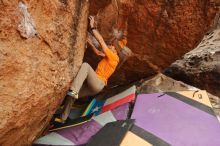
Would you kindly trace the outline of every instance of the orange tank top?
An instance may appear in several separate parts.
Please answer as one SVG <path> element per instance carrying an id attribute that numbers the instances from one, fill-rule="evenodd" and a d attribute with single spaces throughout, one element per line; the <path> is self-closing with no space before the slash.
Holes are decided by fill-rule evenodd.
<path id="1" fill-rule="evenodd" d="M 105 55 L 106 55 L 98 64 L 97 68 L 96 69 L 96 73 L 99 78 L 104 81 L 107 86 L 107 82 L 110 76 L 112 75 L 116 68 L 119 62 L 119 58 L 117 54 L 113 53 L 110 49 L 106 49 L 105 51 Z"/>

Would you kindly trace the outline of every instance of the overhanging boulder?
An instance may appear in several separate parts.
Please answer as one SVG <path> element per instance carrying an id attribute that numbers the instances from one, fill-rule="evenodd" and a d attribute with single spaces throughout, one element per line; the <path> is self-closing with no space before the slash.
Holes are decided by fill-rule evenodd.
<path id="1" fill-rule="evenodd" d="M 0 79 L 0 145 L 8 146 L 15 145 L 30 145 L 35 138 L 41 134 L 50 120 L 57 107 L 61 102 L 73 78 L 76 74 L 82 62 L 84 51 L 84 46 L 86 39 L 87 20 L 89 4 L 87 0 L 51 0 L 29 1 L 24 0 L 23 2 L 17 0 L 11 1 L 4 0 L 0 2 Z"/>

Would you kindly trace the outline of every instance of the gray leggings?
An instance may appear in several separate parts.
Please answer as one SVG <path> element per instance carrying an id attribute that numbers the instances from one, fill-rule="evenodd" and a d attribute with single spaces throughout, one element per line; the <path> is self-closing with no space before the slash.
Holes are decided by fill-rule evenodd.
<path id="1" fill-rule="evenodd" d="M 104 88 L 105 84 L 101 79 L 99 79 L 92 67 L 87 63 L 83 63 L 81 66 L 81 67 L 70 88 L 70 89 L 79 93 L 79 97 L 93 96 L 94 95 L 98 93 Z M 86 84 L 83 84 L 85 80 L 86 80 Z"/>

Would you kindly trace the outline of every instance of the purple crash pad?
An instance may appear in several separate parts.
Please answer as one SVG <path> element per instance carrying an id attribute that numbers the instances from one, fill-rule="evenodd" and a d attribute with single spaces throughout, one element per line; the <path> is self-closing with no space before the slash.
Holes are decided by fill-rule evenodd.
<path id="1" fill-rule="evenodd" d="M 142 94 L 138 95 L 133 112 L 131 118 L 136 119 L 135 124 L 139 127 L 159 138 L 171 145 L 178 146 L 220 146 L 220 124 L 214 114 L 211 113 L 208 108 L 191 99 L 184 99 L 184 96 L 178 97 L 173 97 L 176 95 L 178 96 L 178 94 L 172 94 L 155 93 L 153 94 Z"/>
<path id="2" fill-rule="evenodd" d="M 129 103 L 126 103 L 112 110 L 99 115 L 100 116 L 93 117 L 92 120 L 82 125 L 76 126 L 71 128 L 63 129 L 59 131 L 55 132 L 53 132 L 43 137 L 34 142 L 34 145 L 37 146 L 60 145 L 79 145 L 86 144 L 90 138 L 100 130 L 106 123 L 111 122 L 118 120 L 123 120 L 127 119 L 127 115 L 129 110 Z"/>

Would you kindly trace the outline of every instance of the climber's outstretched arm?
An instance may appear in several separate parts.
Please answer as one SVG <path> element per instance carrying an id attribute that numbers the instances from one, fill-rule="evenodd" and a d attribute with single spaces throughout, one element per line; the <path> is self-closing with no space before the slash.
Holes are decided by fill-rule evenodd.
<path id="1" fill-rule="evenodd" d="M 103 50 L 104 53 L 107 48 L 108 50 L 108 47 L 103 38 L 97 30 L 97 29 L 94 28 L 94 25 L 95 21 L 93 16 L 91 16 L 89 17 L 90 21 L 90 25 L 92 29 L 92 31 L 96 39 L 97 39 L 101 46 Z"/>
<path id="2" fill-rule="evenodd" d="M 105 57 L 105 54 L 101 51 L 99 50 L 95 47 L 90 39 L 87 39 L 87 41 L 90 46 L 95 54 L 100 56 Z"/>

